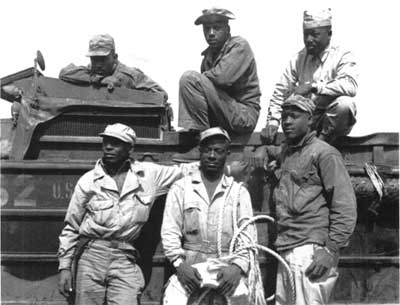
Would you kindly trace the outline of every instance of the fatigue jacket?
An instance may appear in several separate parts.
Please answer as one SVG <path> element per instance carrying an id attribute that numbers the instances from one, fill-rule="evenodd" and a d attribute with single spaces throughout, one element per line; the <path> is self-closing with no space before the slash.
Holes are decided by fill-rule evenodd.
<path id="1" fill-rule="evenodd" d="M 183 164 L 179 166 L 163 166 L 148 162 L 142 162 L 132 161 L 126 175 L 124 183 L 120 193 L 114 179 L 105 172 L 99 160 L 93 169 L 82 176 L 78 181 L 71 198 L 65 219 L 65 226 L 59 237 L 59 269 L 66 269 L 70 267 L 79 236 L 84 236 L 94 239 L 101 239 L 131 242 L 137 238 L 141 229 L 148 219 L 150 211 L 157 196 L 165 194 L 172 183 L 186 174 L 190 173 L 194 168 L 198 167 L 198 163 Z"/>
<path id="2" fill-rule="evenodd" d="M 307 83 L 311 83 L 315 82 L 317 85 L 317 93 L 310 96 L 317 106 L 319 101 L 323 104 L 324 96 L 329 96 L 335 98 L 341 96 L 355 97 L 358 86 L 358 74 L 357 65 L 353 54 L 349 50 L 344 50 L 337 46 L 329 46 L 317 56 L 309 55 L 305 48 L 296 54 L 290 61 L 275 87 L 272 97 L 270 101 L 267 120 L 270 124 L 278 126 L 281 118 L 281 114 L 282 110 L 281 106 L 284 100 L 292 94 L 297 86 Z"/>
<path id="3" fill-rule="evenodd" d="M 276 209 L 278 228 L 278 236 L 276 242 L 277 251 L 287 250 L 308 243 L 314 243 L 326 246 L 333 252 L 337 252 L 339 248 L 346 246 L 356 224 L 356 200 L 351 181 L 340 153 L 327 143 L 316 138 L 314 131 L 305 137 L 301 143 L 295 146 L 290 146 L 283 144 L 281 155 L 281 166 L 276 174 L 279 181 L 274 191 L 274 201 L 276 205 Z"/>
<path id="4" fill-rule="evenodd" d="M 204 57 L 201 66 L 201 72 L 217 87 L 224 90 L 230 96 L 238 102 L 252 107 L 258 111 L 260 110 L 260 99 L 261 93 L 257 73 L 256 62 L 252 51 L 248 42 L 243 37 L 235 36 L 228 39 L 218 54 L 214 54 L 213 50 L 210 47 L 201 53 Z"/>
<path id="5" fill-rule="evenodd" d="M 154 92 L 158 92 L 164 94 L 164 99 L 167 100 L 167 94 L 164 89 L 149 77 L 143 73 L 140 69 L 128 67 L 118 61 L 116 66 L 111 76 L 115 77 L 120 81 L 121 87 L 132 89 L 142 90 Z M 67 82 L 79 85 L 84 85 L 99 84 L 100 82 L 105 76 L 92 73 L 90 66 L 77 66 L 72 63 L 60 71 L 59 78 Z"/>
<path id="6" fill-rule="evenodd" d="M 204 262 L 208 258 L 217 258 L 217 234 L 219 219 L 222 215 L 222 238 L 221 243 L 223 256 L 227 255 L 234 230 L 233 209 L 237 210 L 236 224 L 240 226 L 244 221 L 253 216 L 250 196 L 246 188 L 234 181 L 232 177 L 223 176 L 217 187 L 211 201 L 208 195 L 199 170 L 181 179 L 172 186 L 167 197 L 161 233 L 163 247 L 166 256 L 172 262 L 179 257 L 184 257 L 189 264 Z M 243 253 L 231 262 L 237 265 L 247 274 L 249 266 L 248 253 Z M 256 240 L 256 229 L 251 225 L 244 231 Z M 221 205 L 225 205 L 222 212 Z"/>

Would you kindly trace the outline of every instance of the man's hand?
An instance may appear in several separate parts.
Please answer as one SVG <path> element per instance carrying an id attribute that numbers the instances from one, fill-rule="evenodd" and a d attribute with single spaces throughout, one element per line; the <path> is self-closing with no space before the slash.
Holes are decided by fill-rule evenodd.
<path id="1" fill-rule="evenodd" d="M 242 271 L 237 265 L 233 264 L 232 265 L 225 267 L 222 268 L 219 272 L 217 276 L 217 279 L 220 283 L 218 289 L 219 292 L 226 296 L 232 296 L 240 281 Z"/>
<path id="2" fill-rule="evenodd" d="M 255 168 L 262 168 L 265 170 L 267 170 L 268 160 L 267 145 L 264 145 L 257 148 L 254 153 L 254 164 Z"/>
<path id="3" fill-rule="evenodd" d="M 311 84 L 312 83 L 304 83 L 306 84 L 302 84 L 295 88 L 294 93 L 295 94 L 300 95 L 304 97 L 305 97 L 311 93 L 313 88 Z"/>
<path id="4" fill-rule="evenodd" d="M 260 136 L 263 143 L 267 144 L 271 144 L 275 142 L 276 137 L 278 129 L 278 126 L 269 124 L 266 127 L 261 130 Z"/>
<path id="5" fill-rule="evenodd" d="M 306 268 L 305 274 L 311 281 L 315 281 L 319 279 L 325 275 L 332 267 L 336 266 L 337 262 L 337 258 L 335 254 L 329 253 L 327 249 L 323 247 L 318 247 L 314 252 L 313 261 L 307 269 Z"/>
<path id="6" fill-rule="evenodd" d="M 110 76 L 108 76 L 102 79 L 101 82 L 102 85 L 106 85 L 109 91 L 111 91 L 116 87 L 120 87 L 121 85 L 121 84 L 120 80 L 116 77 L 112 75 Z"/>
<path id="7" fill-rule="evenodd" d="M 184 288 L 190 293 L 191 293 L 200 287 L 202 279 L 200 274 L 197 269 L 194 268 L 187 263 L 183 262 L 178 266 L 177 271 L 177 275 L 178 279 Z"/>
<path id="8" fill-rule="evenodd" d="M 72 275 L 70 270 L 68 269 L 63 269 L 60 271 L 59 278 L 59 291 L 64 297 L 68 298 L 72 292 Z"/>

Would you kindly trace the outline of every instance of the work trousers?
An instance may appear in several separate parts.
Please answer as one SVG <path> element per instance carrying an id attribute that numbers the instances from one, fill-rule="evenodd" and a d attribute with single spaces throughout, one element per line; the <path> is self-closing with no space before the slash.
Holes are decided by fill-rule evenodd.
<path id="1" fill-rule="evenodd" d="M 116 248 L 111 248 L 101 243 L 95 241 L 91 241 L 83 253 L 78 264 L 76 279 L 76 296 L 75 305 L 101 305 L 105 304 L 110 305 L 137 305 L 144 286 L 144 278 L 141 269 L 135 262 L 130 255 L 123 250 Z"/>
<path id="2" fill-rule="evenodd" d="M 237 101 L 222 90 L 215 87 L 213 83 L 205 76 L 200 73 L 193 71 L 189 71 L 184 73 L 180 80 L 179 89 L 179 112 L 178 125 L 186 129 L 204 130 L 215 126 L 219 126 L 230 132 L 241 134 L 246 133 L 251 133 L 254 129 L 257 123 L 259 111 L 250 106 L 244 104 Z"/>
<path id="3" fill-rule="evenodd" d="M 314 248 L 317 246 L 313 244 L 308 244 L 280 253 L 280 254 L 289 265 L 294 281 L 296 300 L 295 305 L 318 305 L 327 304 L 328 301 L 338 276 L 337 267 L 331 268 L 323 277 L 316 281 L 310 281 L 308 277 L 305 275 L 305 271 L 312 262 L 313 258 Z M 278 267 L 276 287 L 276 301 L 275 305 L 286 305 L 291 304 L 292 289 L 287 271 L 283 264 L 279 263 Z"/>
<path id="4" fill-rule="evenodd" d="M 313 129 L 316 130 L 318 135 L 323 135 L 325 139 L 329 140 L 331 143 L 335 138 L 349 134 L 356 121 L 356 106 L 353 98 L 345 96 L 339 96 L 331 102 L 329 101 L 329 97 L 320 97 L 317 101 L 317 107 L 314 112 L 313 117 Z M 329 104 L 324 107 L 324 99 L 327 99 Z"/>

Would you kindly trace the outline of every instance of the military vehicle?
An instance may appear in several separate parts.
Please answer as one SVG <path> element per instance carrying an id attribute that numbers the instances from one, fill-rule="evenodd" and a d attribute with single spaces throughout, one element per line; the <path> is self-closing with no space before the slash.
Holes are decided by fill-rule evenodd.
<path id="1" fill-rule="evenodd" d="M 170 165 L 174 153 L 187 151 L 195 144 L 188 134 L 175 132 L 171 126 L 171 110 L 160 94 L 119 88 L 89 87 L 73 85 L 54 78 L 44 76 L 40 69 L 45 70 L 44 60 L 39 52 L 33 67 L 5 77 L 1 79 L 1 97 L 12 103 L 13 119 L 1 119 L 1 242 L 1 296 L 3 304 L 66 304 L 66 300 L 58 293 L 57 260 L 58 236 L 63 226 L 63 221 L 74 186 L 81 175 L 92 168 L 96 159 L 101 156 L 101 139 L 98 135 L 108 123 L 120 122 L 129 125 L 137 132 L 138 140 L 132 156 L 138 160 L 146 160 Z M 399 304 L 399 244 L 398 159 L 398 133 L 378 133 L 360 137 L 345 137 L 338 139 L 334 145 L 342 152 L 357 195 L 358 209 L 358 224 L 348 247 L 342 251 L 339 264 L 341 273 L 331 301 L 336 304 Z M 173 270 L 163 255 L 159 242 L 159 232 L 165 196 L 157 200 L 137 246 L 142 254 L 141 264 L 145 271 L 147 286 L 142 297 L 142 304 L 159 304 L 163 285 Z M 268 192 L 268 183 L 262 171 L 254 170 L 247 179 L 255 214 L 271 214 Z M 239 160 L 245 155 L 249 157 L 260 144 L 260 135 L 256 132 L 247 136 L 233 136 L 232 153 L 228 160 Z M 276 259 L 264 253 L 259 256 L 267 296 L 272 294 L 274 289 Z M 265 223 L 258 223 L 259 243 L 270 246 L 274 230 L 272 225 Z M 280 142 L 281 134 L 275 145 Z"/>

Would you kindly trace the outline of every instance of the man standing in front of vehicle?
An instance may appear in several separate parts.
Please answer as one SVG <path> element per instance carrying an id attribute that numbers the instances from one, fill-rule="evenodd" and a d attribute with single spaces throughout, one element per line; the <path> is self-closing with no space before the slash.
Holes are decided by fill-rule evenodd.
<path id="1" fill-rule="evenodd" d="M 356 223 L 357 214 L 356 209 L 356 199 L 350 178 L 340 153 L 333 147 L 316 137 L 316 131 L 311 130 L 313 112 L 315 107 L 313 100 L 297 95 L 288 98 L 282 105 L 282 126 L 285 136 L 285 141 L 279 150 L 274 146 L 267 150 L 270 162 L 274 158 L 280 166 L 275 172 L 277 183 L 273 195 L 273 200 L 276 210 L 278 230 L 275 245 L 277 250 L 287 262 L 291 270 L 295 283 L 296 305 L 326 304 L 332 291 L 338 276 L 337 266 L 339 255 L 339 250 L 347 245 Z M 281 263 L 278 268 L 276 291 L 276 305 L 290 305 L 291 286 L 285 270 Z"/>
<path id="2" fill-rule="evenodd" d="M 308 10 L 304 12 L 303 27 L 303 36 L 305 47 L 292 58 L 276 86 L 270 101 L 266 126 L 262 132 L 262 137 L 266 140 L 267 144 L 272 142 L 276 136 L 281 118 L 282 104 L 292 93 L 311 98 L 317 107 L 314 111 L 312 128 L 317 131 L 317 136 L 331 144 L 337 137 L 346 135 L 350 132 L 356 121 L 356 106 L 353 98 L 356 94 L 358 86 L 358 74 L 356 62 L 352 53 L 339 47 L 331 45 L 332 27 L 330 9 L 312 11 Z"/>
<path id="3" fill-rule="evenodd" d="M 93 169 L 82 176 L 77 183 L 70 201 L 65 220 L 65 226 L 59 237 L 60 244 L 58 253 L 60 274 L 59 287 L 60 292 L 66 297 L 71 297 L 73 291 L 72 282 L 72 260 L 77 264 L 75 279 L 75 305 L 106 304 L 137 304 L 144 285 L 144 279 L 140 267 L 136 264 L 138 256 L 137 250 L 133 244 L 138 237 L 149 216 L 150 210 L 157 196 L 165 194 L 172 183 L 198 166 L 198 164 L 185 164 L 178 166 L 163 166 L 148 162 L 139 162 L 130 159 L 130 152 L 133 148 L 136 138 L 135 132 L 128 126 L 119 123 L 108 126 L 100 135 L 103 139 L 103 157 L 98 161 Z"/>

